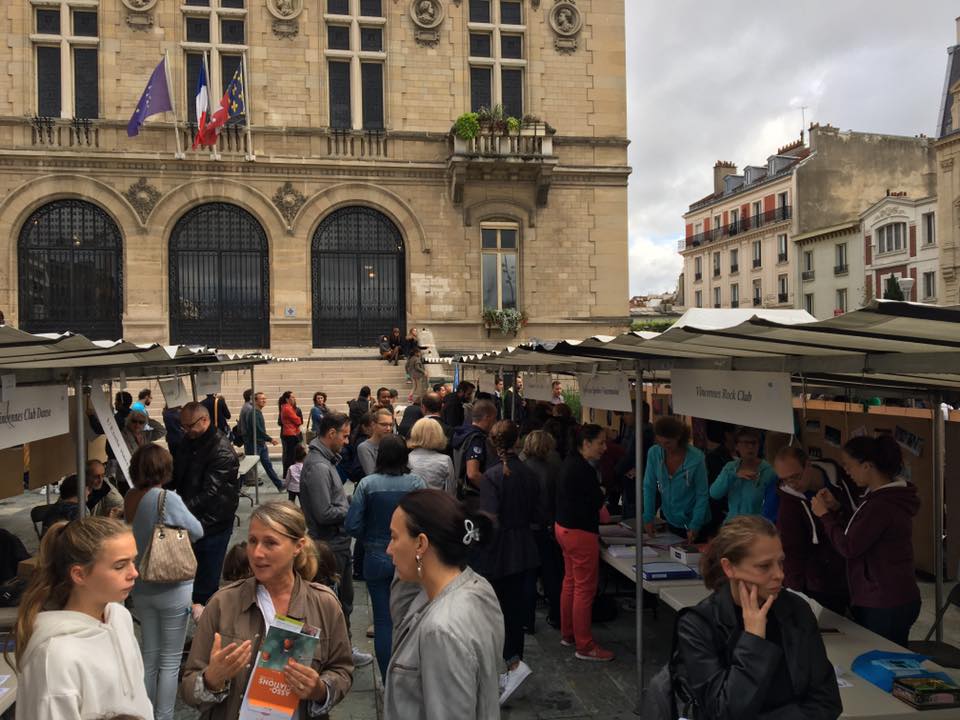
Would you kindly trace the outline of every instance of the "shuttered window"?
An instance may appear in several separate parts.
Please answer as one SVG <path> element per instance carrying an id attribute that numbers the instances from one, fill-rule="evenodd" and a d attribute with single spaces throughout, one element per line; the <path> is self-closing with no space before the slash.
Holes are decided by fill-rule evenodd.
<path id="1" fill-rule="evenodd" d="M 61 54 L 60 47 L 38 46 L 37 51 L 37 81 L 38 115 L 42 117 L 61 117 Z"/>
<path id="2" fill-rule="evenodd" d="M 490 108 L 492 104 L 491 81 L 492 70 L 488 67 L 472 67 L 470 71 L 471 81 L 471 110 L 475 111 L 482 107 Z"/>
<path id="3" fill-rule="evenodd" d="M 383 65 L 379 63 L 361 63 L 362 90 L 363 128 L 369 130 L 379 130 L 384 128 L 383 115 Z"/>
<path id="4" fill-rule="evenodd" d="M 94 48 L 74 48 L 74 79 L 75 117 L 93 119 L 99 117 L 98 49 Z"/>
<path id="5" fill-rule="evenodd" d="M 330 117 L 330 126 L 339 129 L 351 129 L 350 73 L 350 63 L 341 61 L 330 61 L 328 65 Z"/>

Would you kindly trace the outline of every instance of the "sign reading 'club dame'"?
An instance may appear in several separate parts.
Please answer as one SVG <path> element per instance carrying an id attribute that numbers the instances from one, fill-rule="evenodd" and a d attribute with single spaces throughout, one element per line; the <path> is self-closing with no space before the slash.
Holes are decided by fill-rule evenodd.
<path id="1" fill-rule="evenodd" d="M 9 402 L 0 402 L 0 449 L 7 448 L 42 439 L 69 433 L 69 409 L 67 397 L 67 388 L 63 386 L 37 386 L 33 387 L 17 387 Z"/>
<path id="2" fill-rule="evenodd" d="M 793 433 L 794 429 L 791 384 L 789 373 L 742 372 L 703 370 L 682 370 L 671 370 L 672 399 L 674 411 L 680 414 L 787 433 Z"/>

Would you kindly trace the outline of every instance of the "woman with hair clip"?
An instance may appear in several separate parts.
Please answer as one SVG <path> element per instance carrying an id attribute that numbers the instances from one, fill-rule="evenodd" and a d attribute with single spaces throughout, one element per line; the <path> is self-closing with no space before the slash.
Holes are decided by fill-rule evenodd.
<path id="1" fill-rule="evenodd" d="M 783 551 L 776 528 L 760 515 L 741 515 L 723 524 L 700 563 L 704 582 L 713 593 L 696 606 L 682 612 L 677 621 L 675 667 L 677 677 L 698 709 L 697 720 L 834 720 L 843 711 L 834 669 L 827 657 L 815 616 L 804 598 L 783 589 Z"/>
<path id="2" fill-rule="evenodd" d="M 913 516 L 917 514 L 920 504 L 915 486 L 899 477 L 904 467 L 900 447 L 891 435 L 886 434 L 876 438 L 863 436 L 851 439 L 844 445 L 841 464 L 857 486 L 865 489 L 861 504 L 853 511 L 846 508 L 824 487 L 811 501 L 812 510 L 821 520 L 831 544 L 846 561 L 852 615 L 860 625 L 902 646 L 907 646 L 910 629 L 918 617 L 921 606 L 921 596 L 916 582 L 912 540 Z"/>
<path id="3" fill-rule="evenodd" d="M 130 529 L 119 520 L 101 517 L 91 517 L 54 524 L 42 538 L 36 569 L 21 601 L 15 629 L 15 664 L 19 679 L 16 713 L 17 720 L 75 720 L 125 712 L 148 720 L 154 711 L 143 683 L 144 669 L 131 618 L 123 603 L 133 588 L 138 574 L 135 566 L 136 542 Z"/>
<path id="4" fill-rule="evenodd" d="M 493 525 L 488 515 L 467 513 L 464 505 L 442 490 L 424 489 L 407 493 L 399 502 L 390 523 L 390 543 L 387 550 L 396 567 L 398 581 L 418 584 L 421 589 L 401 615 L 385 685 L 384 720 L 448 720 L 495 720 L 500 718 L 498 676 L 504 637 L 503 618 L 495 593 L 488 582 L 465 565 L 471 547 L 480 547 L 489 540 Z"/>
<path id="5" fill-rule="evenodd" d="M 404 439 L 398 435 L 387 435 L 379 443 L 375 471 L 356 486 L 343 528 L 364 546 L 363 572 L 372 605 L 374 621 L 374 641 L 381 678 L 385 677 L 391 652 L 391 637 L 393 630 L 390 614 L 390 587 L 395 571 L 393 563 L 385 551 L 390 540 L 390 521 L 400 499 L 408 492 L 427 487 L 422 478 L 411 473 L 407 462 L 408 454 Z"/>
<path id="6" fill-rule="evenodd" d="M 227 585 L 212 597 L 200 618 L 181 681 L 181 696 L 186 703 L 201 710 L 205 720 L 233 720 L 238 717 L 259 648 L 268 628 L 278 616 L 286 616 L 320 629 L 320 639 L 316 646 L 313 660 L 308 666 L 290 659 L 284 671 L 284 679 L 290 690 L 300 701 L 292 720 L 303 720 L 320 715 L 325 716 L 344 696 L 352 684 L 353 666 L 345 619 L 337 597 L 329 588 L 312 582 L 317 572 L 316 548 L 307 536 L 303 513 L 288 500 L 257 506 L 251 515 L 247 544 L 247 554 L 253 576 Z"/>
<path id="7" fill-rule="evenodd" d="M 497 596 L 504 619 L 505 642 L 502 650 L 507 670 L 500 678 L 500 703 L 504 704 L 533 671 L 523 660 L 524 642 L 524 627 L 533 611 L 528 602 L 536 598 L 528 592 L 528 585 L 535 582 L 535 574 L 539 564 L 537 547 L 532 528 L 537 520 L 539 486 L 537 478 L 518 457 L 516 447 L 519 437 L 517 426 L 510 420 L 501 420 L 491 428 L 490 440 L 497 453 L 498 462 L 486 470 L 481 488 L 481 509 L 496 518 L 497 527 L 493 540 L 477 557 L 477 568 L 491 583 Z"/>

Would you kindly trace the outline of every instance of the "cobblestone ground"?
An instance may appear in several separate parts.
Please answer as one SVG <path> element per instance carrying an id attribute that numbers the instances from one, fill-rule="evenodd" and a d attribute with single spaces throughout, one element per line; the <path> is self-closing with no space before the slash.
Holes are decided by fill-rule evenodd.
<path id="1" fill-rule="evenodd" d="M 601 566 L 601 586 L 606 593 L 617 594 L 619 612 L 616 621 L 595 626 L 595 635 L 600 643 L 616 652 L 618 658 L 613 663 L 588 663 L 575 660 L 570 649 L 561 647 L 559 633 L 545 624 L 545 611 L 539 610 L 536 633 L 526 637 L 525 658 L 534 673 L 503 710 L 502 717 L 511 720 L 567 718 L 572 719 L 601 718 L 615 720 L 634 718 L 633 710 L 636 702 L 635 614 L 632 601 L 633 585 Z M 374 664 L 356 671 L 352 690 L 330 716 L 336 720 L 375 720 L 381 717 L 376 690 L 378 681 Z M 666 660 L 671 636 L 672 612 L 662 606 L 657 611 L 652 603 L 644 614 L 645 677 L 649 678 Z M 0 502 L 0 525 L 21 537 L 31 552 L 36 552 L 37 540 L 29 518 L 29 508 L 44 501 L 42 496 L 32 492 Z M 373 652 L 372 640 L 365 638 L 364 631 L 372 622 L 368 596 L 363 583 L 357 583 L 353 625 L 356 630 L 355 644 L 368 652 Z M 923 638 L 933 619 L 933 583 L 922 582 L 924 603 L 920 618 L 913 629 L 912 638 Z M 946 641 L 960 644 L 960 613 L 948 613 L 945 626 Z M 244 539 L 252 504 L 242 500 L 238 513 L 240 523 L 234 533 L 234 543 Z M 190 708 L 179 705 L 176 720 L 196 720 L 198 714 Z M 261 503 L 282 497 L 268 484 L 262 488 Z"/>

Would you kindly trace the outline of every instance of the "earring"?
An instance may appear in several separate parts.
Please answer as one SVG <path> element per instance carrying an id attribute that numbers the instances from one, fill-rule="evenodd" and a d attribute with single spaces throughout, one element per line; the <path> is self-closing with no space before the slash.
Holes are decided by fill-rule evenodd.
<path id="1" fill-rule="evenodd" d="M 418 577 L 422 578 L 422 572 L 423 568 L 421 556 L 418 554 L 416 557 L 417 571 Z"/>

